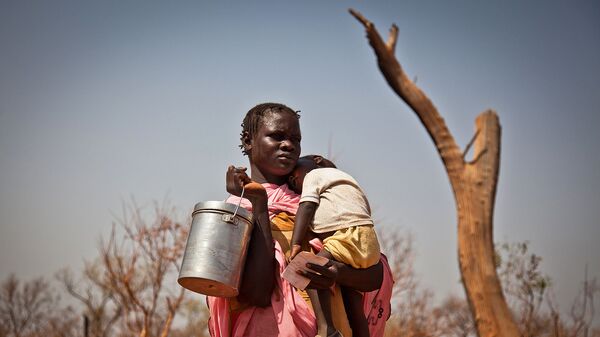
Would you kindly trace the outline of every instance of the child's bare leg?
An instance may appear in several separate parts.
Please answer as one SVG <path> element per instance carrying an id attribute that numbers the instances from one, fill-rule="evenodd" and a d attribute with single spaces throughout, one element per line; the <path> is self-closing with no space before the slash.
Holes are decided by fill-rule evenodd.
<path id="1" fill-rule="evenodd" d="M 318 335 L 322 337 L 326 337 L 336 332 L 336 330 L 333 324 L 330 303 L 330 295 L 328 289 L 322 290 L 311 289 L 307 289 L 307 292 L 311 301 L 312 305 L 317 321 Z"/>
<path id="2" fill-rule="evenodd" d="M 307 291 L 311 301 L 317 319 L 318 333 L 319 336 L 324 337 L 334 334 L 336 331 L 333 321 L 331 309 L 331 294 L 330 289 L 321 289 L 317 290 L 313 289 L 308 289 Z M 333 257 L 327 250 L 323 249 L 316 255 L 325 257 L 329 259 L 333 259 Z"/>
<path id="3" fill-rule="evenodd" d="M 353 289 L 345 287 L 341 287 L 344 304 L 348 317 L 352 331 L 354 337 L 369 337 L 370 335 L 368 327 L 368 323 L 365 316 L 363 309 L 363 295 L 359 292 Z"/>
<path id="4" fill-rule="evenodd" d="M 353 289 L 345 287 L 339 287 L 341 288 L 345 309 L 351 328 L 353 337 L 369 337 L 370 335 L 368 327 L 368 323 L 364 314 L 362 302 L 362 294 L 359 292 Z M 332 255 L 326 249 L 322 249 L 317 255 L 325 257 L 335 260 Z M 330 296 L 329 292 L 327 295 Z"/>

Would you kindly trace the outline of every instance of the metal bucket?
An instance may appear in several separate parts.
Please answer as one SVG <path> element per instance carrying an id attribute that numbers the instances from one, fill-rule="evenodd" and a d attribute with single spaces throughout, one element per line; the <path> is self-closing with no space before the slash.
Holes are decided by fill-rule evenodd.
<path id="1" fill-rule="evenodd" d="M 192 223 L 188 237 L 178 281 L 180 285 L 189 290 L 211 296 L 226 297 L 233 297 L 238 295 L 240 282 L 252 229 L 252 214 L 238 205 L 217 201 L 210 201 L 197 203 L 192 214 Z"/>

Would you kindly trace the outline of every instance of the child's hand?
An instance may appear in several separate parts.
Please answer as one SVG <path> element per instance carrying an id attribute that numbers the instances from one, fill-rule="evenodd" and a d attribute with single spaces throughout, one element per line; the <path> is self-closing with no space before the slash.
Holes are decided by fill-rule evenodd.
<path id="1" fill-rule="evenodd" d="M 290 254 L 289 261 L 291 261 L 295 256 L 301 252 L 301 245 L 295 244 L 293 244 L 291 249 Z"/>

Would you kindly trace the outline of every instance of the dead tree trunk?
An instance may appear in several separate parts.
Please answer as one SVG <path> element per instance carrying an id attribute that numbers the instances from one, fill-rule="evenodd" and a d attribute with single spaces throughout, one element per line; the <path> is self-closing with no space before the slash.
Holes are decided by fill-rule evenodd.
<path id="1" fill-rule="evenodd" d="M 431 101 L 406 75 L 394 55 L 398 32 L 397 26 L 393 24 L 387 41 L 384 43 L 374 25 L 353 9 L 350 13 L 364 25 L 369 42 L 377 57 L 379 68 L 390 86 L 411 108 L 422 122 L 433 141 L 445 166 L 453 191 L 456 203 L 458 218 L 458 247 L 460 271 L 470 307 L 480 337 L 504 336 L 519 337 L 519 332 L 504 298 L 495 267 L 493 239 L 493 214 L 500 159 L 500 125 L 496 113 L 490 110 L 481 114 L 476 118 L 475 135 L 464 151 L 460 150 L 442 118 Z M 475 146 L 473 159 L 466 162 L 465 157 L 474 141 Z"/>

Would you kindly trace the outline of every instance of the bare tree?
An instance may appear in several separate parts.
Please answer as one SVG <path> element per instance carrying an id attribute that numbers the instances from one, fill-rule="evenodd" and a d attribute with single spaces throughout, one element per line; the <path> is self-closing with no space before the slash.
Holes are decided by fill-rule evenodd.
<path id="1" fill-rule="evenodd" d="M 497 115 L 492 111 L 487 111 L 477 117 L 475 135 L 464 151 L 460 150 L 444 121 L 431 101 L 407 76 L 394 55 L 398 32 L 397 25 L 392 26 L 387 42 L 383 41 L 373 24 L 356 11 L 350 10 L 351 14 L 362 23 L 366 30 L 368 39 L 377 57 L 379 68 L 390 86 L 402 100 L 408 104 L 421 121 L 433 141 L 444 164 L 454 193 L 458 216 L 458 244 L 459 262 L 463 283 L 478 332 L 480 336 L 518 336 L 519 332 L 504 298 L 494 263 L 493 228 L 493 211 L 499 167 L 500 145 L 500 127 Z M 466 161 L 466 154 L 474 142 L 475 154 L 472 160 Z"/>
<path id="2" fill-rule="evenodd" d="M 124 208 L 124 216 L 119 222 L 124 232 L 123 241 L 118 240 L 114 225 L 108 241 L 101 244 L 101 257 L 103 273 L 100 283 L 109 290 L 121 309 L 121 323 L 124 330 L 142 337 L 166 337 L 171 330 L 174 318 L 184 299 L 184 290 L 176 282 L 188 229 L 172 219 L 173 210 L 155 205 L 154 216 L 151 223 L 147 222 L 140 208 L 134 204 L 130 207 Z"/>
<path id="3" fill-rule="evenodd" d="M 550 324 L 552 327 L 552 336 L 557 337 L 596 337 L 600 336 L 600 329 L 597 327 L 594 328 L 593 323 L 595 316 L 595 311 L 594 300 L 596 295 L 600 293 L 600 289 L 595 278 L 590 280 L 587 274 L 587 265 L 586 267 L 584 280 L 579 291 L 570 308 L 569 312 L 568 319 L 564 319 L 556 302 L 551 294 L 546 297 L 550 311 Z"/>
<path id="4" fill-rule="evenodd" d="M 467 302 L 463 299 L 451 296 L 444 301 L 442 305 L 433 310 L 434 319 L 436 319 L 439 325 L 439 329 L 441 336 L 454 337 L 467 337 L 472 336 L 476 333 L 474 323 Z"/>
<path id="5" fill-rule="evenodd" d="M 41 278 L 38 278 L 23 284 L 17 279 L 15 275 L 10 275 L 7 280 L 2 283 L 0 290 L 0 320 L 3 325 L 3 330 L 7 331 L 9 336 L 13 336 L 17 337 L 26 336 L 40 330 L 47 319 L 47 313 L 52 310 L 52 305 L 56 302 L 50 291 L 48 283 Z"/>
<path id="6" fill-rule="evenodd" d="M 551 280 L 542 270 L 542 257 L 531 251 L 529 241 L 512 243 L 500 243 L 496 245 L 496 266 L 507 301 L 523 336 L 532 337 L 600 337 L 600 329 L 594 326 L 595 311 L 594 300 L 600 290 L 595 279 L 588 278 L 586 271 L 578 294 L 567 311 L 562 312 L 554 299 Z M 395 280 L 392 315 L 386 325 L 385 336 L 467 337 L 476 335 L 477 331 L 467 301 L 461 297 L 450 296 L 437 305 L 433 299 L 433 292 L 423 288 L 414 268 L 415 255 L 413 237 L 407 232 L 392 229 L 378 228 L 387 235 L 379 235 L 382 249 L 389 256 L 389 262 Z"/>
<path id="7" fill-rule="evenodd" d="M 42 278 L 37 278 L 24 283 L 18 280 L 15 275 L 10 275 L 0 286 L 0 334 L 4 336 L 17 337 L 44 336 L 51 332 L 53 336 L 64 336 L 63 332 L 72 333 L 76 325 L 75 314 L 71 308 L 62 308 L 59 304 L 59 298 L 49 284 Z"/>
<path id="8" fill-rule="evenodd" d="M 68 294 L 79 301 L 83 306 L 83 314 L 87 323 L 83 330 L 86 337 L 105 337 L 113 335 L 113 326 L 120 318 L 122 312 L 121 307 L 114 299 L 114 292 L 102 281 L 102 274 L 99 263 L 88 263 L 85 264 L 82 280 L 76 280 L 71 271 L 67 269 L 63 269 L 57 273 L 57 279 L 61 282 Z"/>
<path id="9" fill-rule="evenodd" d="M 415 255 L 413 243 L 413 238 L 411 234 L 395 230 L 386 231 L 386 235 L 379 235 L 382 250 L 388 257 L 388 262 L 392 271 L 394 282 L 392 298 L 393 305 L 392 314 L 386 325 L 385 336 L 436 336 L 436 323 L 431 314 L 432 307 L 431 303 L 432 293 L 419 287 L 419 282 L 414 269 L 414 263 Z M 380 232 L 386 230 L 379 228 Z"/>
<path id="10" fill-rule="evenodd" d="M 581 288 L 577 296 L 573 301 L 567 315 L 561 311 L 554 298 L 550 277 L 543 273 L 541 269 L 542 257 L 530 251 L 529 241 L 513 243 L 503 243 L 497 245 L 497 265 L 503 288 L 509 304 L 512 309 L 523 336 L 532 337 L 542 336 L 565 337 L 584 337 L 600 334 L 600 330 L 592 326 L 595 316 L 594 297 L 600 291 L 594 278 L 589 280 L 586 267 Z"/>
<path id="11" fill-rule="evenodd" d="M 529 242 L 508 243 L 504 243 L 497 245 L 497 266 L 503 289 L 510 307 L 513 309 L 522 334 L 529 337 L 538 336 L 544 334 L 548 327 L 547 317 L 541 312 L 544 301 L 545 295 L 550 285 L 550 278 L 546 275 L 542 273 L 540 269 L 541 257 L 529 251 Z"/>
<path id="12" fill-rule="evenodd" d="M 389 262 L 395 282 L 392 299 L 393 303 L 392 315 L 386 326 L 385 335 L 390 337 L 395 336 L 447 336 L 466 337 L 475 335 L 475 327 L 466 301 L 457 297 L 449 297 L 439 305 L 433 305 L 433 292 L 422 287 L 414 269 L 415 254 L 413 240 L 413 236 L 409 233 L 396 230 L 379 229 L 385 231 L 386 235 L 379 235 L 382 251 L 389 256 Z"/>
<path id="13" fill-rule="evenodd" d="M 75 309 L 69 306 L 64 308 L 56 308 L 48 320 L 44 330 L 40 333 L 36 333 L 30 337 L 36 336 L 69 337 L 81 336 L 81 329 L 82 325 L 81 318 L 77 313 Z"/>
<path id="14" fill-rule="evenodd" d="M 84 333 L 85 337 L 130 336 L 151 337 L 181 336 L 185 335 L 203 337 L 207 332 L 205 327 L 207 318 L 206 306 L 199 300 L 186 299 L 187 292 L 176 283 L 189 227 L 174 220 L 175 216 L 174 208 L 154 203 L 153 213 L 149 215 L 133 201 L 123 205 L 123 215 L 117 219 L 108 238 L 101 240 L 98 259 L 86 263 L 81 277 L 76 278 L 70 270 L 66 269 L 57 273 L 57 278 L 68 294 L 82 303 L 82 313 L 85 318 Z M 175 324 L 175 319 L 178 314 L 184 316 Z"/>
<path id="15" fill-rule="evenodd" d="M 191 298 L 187 298 L 182 304 L 181 311 L 185 325 L 174 329 L 170 335 L 172 337 L 209 337 L 207 322 L 209 318 L 209 313 L 208 308 L 204 301 L 199 300 L 200 295 L 195 295 Z"/>

